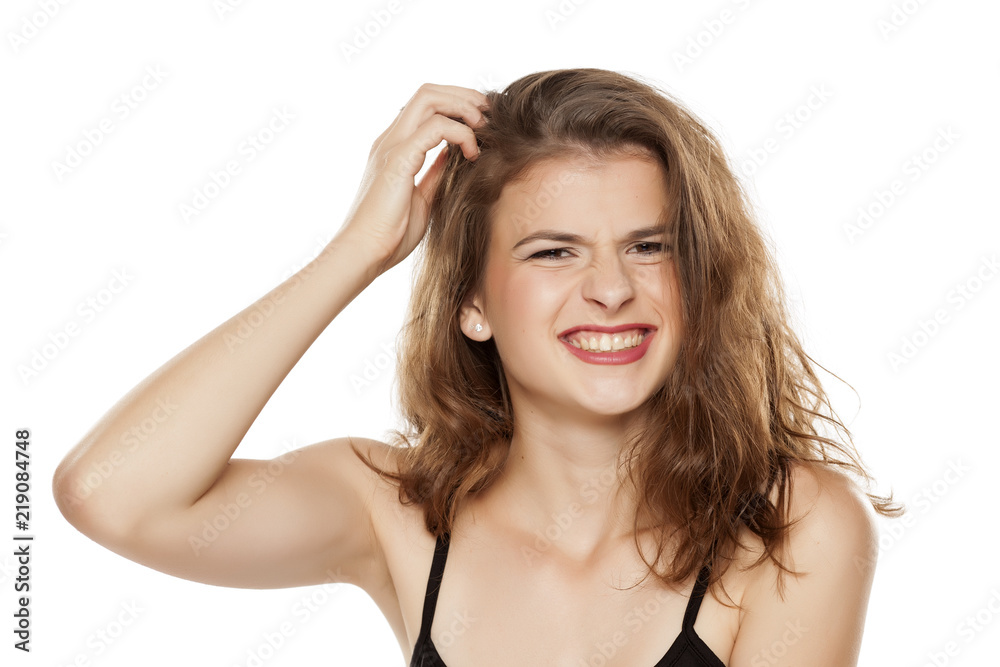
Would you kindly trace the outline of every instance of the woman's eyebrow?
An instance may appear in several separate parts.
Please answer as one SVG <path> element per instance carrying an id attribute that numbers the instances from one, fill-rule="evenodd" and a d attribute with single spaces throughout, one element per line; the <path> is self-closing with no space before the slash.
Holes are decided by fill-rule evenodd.
<path id="1" fill-rule="evenodd" d="M 562 243 L 579 244 L 586 244 L 588 239 L 576 234 L 554 230 L 543 229 L 528 235 L 517 242 L 512 249 L 516 249 L 521 246 L 537 240 L 548 240 Z M 636 241 L 664 233 L 663 227 L 646 227 L 634 229 L 618 240 L 622 243 Z"/>

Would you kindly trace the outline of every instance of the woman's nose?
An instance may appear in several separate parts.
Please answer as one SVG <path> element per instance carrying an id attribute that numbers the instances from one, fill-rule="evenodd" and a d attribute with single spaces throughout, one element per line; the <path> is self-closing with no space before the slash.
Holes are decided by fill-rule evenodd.
<path id="1" fill-rule="evenodd" d="M 625 261 L 616 254 L 609 253 L 605 256 L 596 257 L 587 269 L 587 275 L 583 284 L 583 296 L 589 300 L 596 302 L 610 310 L 617 310 L 634 296 L 635 289 Z"/>

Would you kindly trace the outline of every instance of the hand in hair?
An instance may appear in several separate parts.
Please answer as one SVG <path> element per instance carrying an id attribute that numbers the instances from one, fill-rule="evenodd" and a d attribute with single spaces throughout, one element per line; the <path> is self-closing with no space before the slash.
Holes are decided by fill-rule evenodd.
<path id="1" fill-rule="evenodd" d="M 414 179 L 424 163 L 427 152 L 444 141 L 461 146 L 465 158 L 475 160 L 479 153 L 473 128 L 481 126 L 485 122 L 482 110 L 489 104 L 485 95 L 469 88 L 424 83 L 401 110 L 392 124 L 374 142 L 358 193 L 339 234 L 348 236 L 362 248 L 377 255 L 380 274 L 403 260 L 418 244 L 425 233 L 431 198 L 440 178 L 446 154 L 443 149 L 418 185 L 414 186 Z"/>

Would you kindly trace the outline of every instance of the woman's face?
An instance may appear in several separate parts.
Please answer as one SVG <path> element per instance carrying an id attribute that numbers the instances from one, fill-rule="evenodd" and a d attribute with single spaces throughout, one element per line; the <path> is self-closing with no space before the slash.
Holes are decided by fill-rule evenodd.
<path id="1" fill-rule="evenodd" d="M 675 362 L 682 335 L 681 301 L 672 253 L 672 239 L 654 231 L 669 205 L 659 163 L 649 158 L 623 156 L 598 163 L 580 158 L 552 160 L 535 165 L 526 179 L 506 185 L 494 209 L 483 293 L 467 298 L 461 314 L 463 331 L 474 340 L 494 339 L 504 367 L 514 409 L 545 410 L 564 417 L 585 411 L 600 415 L 620 415 L 634 410 L 663 385 Z M 592 345 L 616 348 L 634 343 L 635 329 L 650 331 L 637 348 L 601 353 L 584 351 Z M 617 334 L 599 330 L 627 325 L 627 330 Z"/>

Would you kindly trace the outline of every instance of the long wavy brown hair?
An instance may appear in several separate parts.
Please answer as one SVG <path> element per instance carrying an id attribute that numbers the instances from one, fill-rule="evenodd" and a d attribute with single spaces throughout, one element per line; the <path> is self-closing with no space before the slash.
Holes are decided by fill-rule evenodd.
<path id="1" fill-rule="evenodd" d="M 427 529 L 436 536 L 450 532 L 463 500 L 494 483 L 504 466 L 514 427 L 503 364 L 492 339 L 480 343 L 465 337 L 460 329 L 459 310 L 467 296 L 481 288 L 491 232 L 491 214 L 505 184 L 531 176 L 528 169 L 543 160 L 583 156 L 599 159 L 642 152 L 659 159 L 672 207 L 662 229 L 671 231 L 685 330 L 676 363 L 664 385 L 643 404 L 648 416 L 641 431 L 628 437 L 617 476 L 637 489 L 636 547 L 647 566 L 668 585 L 680 584 L 707 563 L 713 563 L 709 587 L 720 579 L 740 542 L 738 532 L 743 525 L 760 537 L 765 550 L 753 567 L 771 558 L 783 572 L 791 572 L 778 560 L 792 523 L 787 521 L 790 463 L 816 461 L 845 468 L 870 485 L 873 481 L 856 451 L 850 433 L 833 411 L 809 358 L 790 326 L 778 270 L 751 212 L 751 205 L 715 136 L 671 94 L 635 77 L 596 68 L 543 71 L 522 77 L 501 91 L 488 91 L 487 125 L 475 130 L 481 153 L 475 162 L 465 159 L 459 147 L 449 145 L 443 175 L 432 200 L 426 236 L 418 250 L 418 270 L 401 338 L 396 379 L 406 430 L 391 430 L 391 444 L 401 448 L 397 472 L 383 470 L 355 448 L 355 453 L 371 468 L 398 485 L 400 502 L 422 506 Z M 656 558 L 648 562 L 638 541 L 641 520 L 659 529 Z M 891 499 L 865 492 L 879 514 L 896 517 L 905 510 Z M 676 545 L 672 561 L 657 569 L 671 540 Z M 833 430 L 828 438 L 817 429 L 825 424 Z M 767 498 L 777 484 L 777 504 Z"/>

